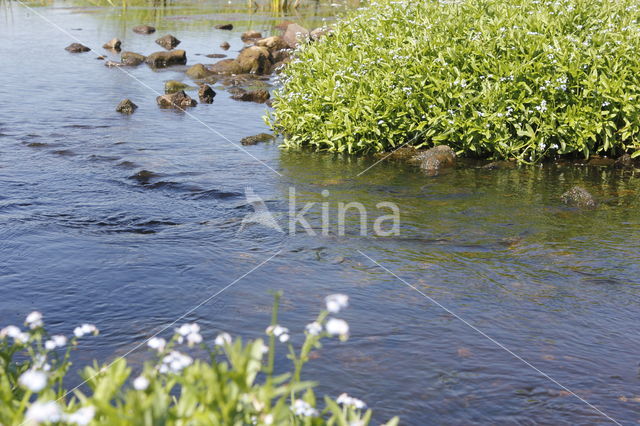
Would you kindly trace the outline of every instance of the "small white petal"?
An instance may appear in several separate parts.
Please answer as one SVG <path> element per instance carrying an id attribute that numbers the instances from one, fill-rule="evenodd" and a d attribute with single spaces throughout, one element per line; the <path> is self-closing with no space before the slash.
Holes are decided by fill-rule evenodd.
<path id="1" fill-rule="evenodd" d="M 138 376 L 133 382 L 133 387 L 137 390 L 142 391 L 147 389 L 150 383 L 148 379 L 147 378 L 143 376 Z"/>

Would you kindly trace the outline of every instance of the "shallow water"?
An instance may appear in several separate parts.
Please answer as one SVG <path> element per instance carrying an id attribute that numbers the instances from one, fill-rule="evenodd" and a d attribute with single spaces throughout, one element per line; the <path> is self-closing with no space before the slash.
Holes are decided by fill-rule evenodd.
<path id="1" fill-rule="evenodd" d="M 604 424 L 610 421 L 468 325 L 476 327 L 622 424 L 640 422 L 639 328 L 640 274 L 640 181 L 636 172 L 592 167 L 550 166 L 490 171 L 470 165 L 431 179 L 412 167 L 386 160 L 358 176 L 377 160 L 280 151 L 274 143 L 246 147 L 247 154 L 235 146 L 242 137 L 265 131 L 263 105 L 233 101 L 221 87 L 213 105 L 199 105 L 187 114 L 157 108 L 151 88 L 161 93 L 165 79 L 183 79 L 184 66 L 155 72 L 144 66 L 128 70 L 137 80 L 94 59 L 102 44 L 116 35 L 125 41 L 125 49 L 147 53 L 161 49 L 152 41 L 168 31 L 181 39 L 191 64 L 210 61 L 195 54 L 224 53 L 218 47 L 223 40 L 232 43 L 229 56 L 241 49 L 240 32 L 253 27 L 268 33 L 282 18 L 268 13 L 246 14 L 240 3 L 219 5 L 186 4 L 156 12 L 142 8 L 122 17 L 117 10 L 56 4 L 36 10 L 68 35 L 16 4 L 0 11 L 0 189 L 0 324 L 19 323 L 33 309 L 42 310 L 53 331 L 69 333 L 79 322 L 93 322 L 102 330 L 99 338 L 86 340 L 75 355 L 76 366 L 121 355 L 277 253 L 273 258 L 186 318 L 201 323 L 209 340 L 221 330 L 248 337 L 260 336 L 269 320 L 272 290 L 284 290 L 282 323 L 292 329 L 294 342 L 301 342 L 303 326 L 314 318 L 326 294 L 341 292 L 351 295 L 351 305 L 342 317 L 349 321 L 353 334 L 347 343 L 327 342 L 309 365 L 306 378 L 321 380 L 320 390 L 334 396 L 345 391 L 368 402 L 377 423 L 399 414 L 404 424 Z M 329 203 L 331 235 L 281 234 L 255 224 L 238 233 L 243 218 L 252 211 L 243 194 L 250 186 L 285 225 L 290 187 L 296 188 L 299 209 L 306 202 Z M 338 235 L 336 213 L 339 202 L 360 201 L 370 212 L 368 230 L 379 213 L 375 204 L 391 200 L 401 208 L 401 235 L 394 237 L 359 236 L 359 223 L 351 217 L 344 236 Z M 581 211 L 562 206 L 558 196 L 575 183 L 587 187 L 602 202 L 595 211 Z M 312 27 L 334 13 L 334 8 L 308 8 L 295 18 Z M 96 50 L 75 56 L 63 50 L 71 42 L 68 33 Z M 113 110 L 127 96 L 141 107 L 126 118 Z M 153 22 L 159 32 L 149 37 L 131 33 L 131 25 Z M 318 203 L 308 216 L 316 229 L 323 220 Z M 208 29 L 227 20 L 237 25 L 233 32 Z M 147 353 L 140 349 L 127 357 L 136 363 Z M 369 258 L 383 265 L 403 280 L 378 267 Z M 143 170 L 154 173 L 145 179 L 136 174 Z"/>

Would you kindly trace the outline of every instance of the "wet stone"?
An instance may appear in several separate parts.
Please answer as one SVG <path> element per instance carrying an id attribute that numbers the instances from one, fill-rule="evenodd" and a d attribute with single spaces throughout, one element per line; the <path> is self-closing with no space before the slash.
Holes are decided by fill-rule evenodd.
<path id="1" fill-rule="evenodd" d="M 255 145 L 262 142 L 267 142 L 275 140 L 275 136 L 271 134 L 265 133 L 260 133 L 260 134 L 253 136 L 246 137 L 241 140 L 241 144 L 246 146 L 249 145 Z"/>
<path id="2" fill-rule="evenodd" d="M 229 23 L 225 23 L 227 24 L 219 24 L 215 26 L 216 29 L 225 30 L 231 30 L 233 29 L 233 25 Z"/>
<path id="3" fill-rule="evenodd" d="M 213 103 L 213 101 L 216 95 L 216 93 L 210 86 L 206 84 L 202 84 L 199 89 L 198 92 L 200 102 L 209 104 Z"/>
<path id="4" fill-rule="evenodd" d="M 71 44 L 65 48 L 65 50 L 71 53 L 80 53 L 87 52 L 91 50 L 90 48 L 79 43 L 73 43 Z"/>
<path id="5" fill-rule="evenodd" d="M 181 42 L 181 41 L 177 39 L 177 38 L 170 34 L 164 36 L 157 39 L 156 42 L 159 45 L 163 47 L 167 50 L 171 50 L 178 46 Z"/>
<path id="6" fill-rule="evenodd" d="M 140 34 L 150 34 L 155 33 L 156 30 L 155 27 L 147 25 L 139 25 L 132 28 L 133 32 Z"/>
<path id="7" fill-rule="evenodd" d="M 121 101 L 116 108 L 116 111 L 121 113 L 124 114 L 132 114 L 138 107 L 138 106 L 128 99 L 124 99 L 126 100 Z"/>

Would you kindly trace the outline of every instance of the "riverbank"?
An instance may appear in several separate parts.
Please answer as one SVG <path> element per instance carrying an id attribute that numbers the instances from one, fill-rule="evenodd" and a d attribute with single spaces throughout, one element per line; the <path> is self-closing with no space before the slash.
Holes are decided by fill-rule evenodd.
<path id="1" fill-rule="evenodd" d="M 355 153 L 390 151 L 404 145 L 426 148 L 445 143 L 461 155 L 499 160 L 514 158 L 519 162 L 531 164 L 547 159 L 570 155 L 635 156 L 639 155 L 638 86 L 634 77 L 640 65 L 634 52 L 639 49 L 634 2 L 597 1 L 597 6 L 580 2 L 511 2 L 493 0 L 480 3 L 381 1 L 353 12 L 337 23 L 331 37 L 305 46 L 283 73 L 284 86 L 275 99 L 271 126 L 286 136 L 285 145 L 290 148 L 309 146 L 319 150 Z"/>

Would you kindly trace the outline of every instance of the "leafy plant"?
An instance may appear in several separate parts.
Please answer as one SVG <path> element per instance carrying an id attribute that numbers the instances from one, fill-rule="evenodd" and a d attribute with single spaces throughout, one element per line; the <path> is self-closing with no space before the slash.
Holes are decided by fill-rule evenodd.
<path id="1" fill-rule="evenodd" d="M 266 120 L 273 129 L 285 135 L 285 148 L 310 147 L 321 150 L 356 153 L 389 151 L 406 144 L 421 148 L 445 143 L 463 155 L 501 159 L 514 158 L 526 164 L 561 155 L 613 155 L 629 152 L 640 155 L 640 31 L 638 3 L 634 0 L 520 0 L 436 1 L 381 0 L 350 14 L 336 24 L 331 35 L 302 46 L 296 51 L 296 58 L 281 73 L 282 88 L 274 96 L 274 110 Z"/>
<path id="2" fill-rule="evenodd" d="M 90 391 L 86 393 L 74 389 L 71 394 L 62 383 L 70 367 L 69 355 L 84 335 L 99 333 L 94 325 L 87 324 L 77 327 L 71 339 L 61 335 L 52 336 L 47 333 L 40 312 L 33 312 L 26 318 L 27 332 L 13 325 L 0 330 L 0 424 L 24 424 L 57 423 L 87 425 L 171 424 L 244 425 L 298 424 L 303 425 L 367 425 L 372 414 L 362 401 L 344 394 L 335 399 L 325 397 L 323 403 L 319 403 L 313 390 L 314 383 L 301 380 L 302 367 L 309 359 L 310 350 L 319 347 L 323 338 L 338 336 L 344 341 L 348 336 L 348 325 L 344 320 L 328 318 L 329 312 L 336 313 L 347 306 L 348 296 L 338 294 L 327 297 L 327 309 L 306 327 L 306 339 L 298 352 L 289 341 L 289 330 L 278 324 L 278 294 L 274 304 L 272 323 L 266 330 L 267 343 L 262 339 L 245 342 L 224 332 L 217 336 L 212 347 L 204 343 L 199 326 L 194 323 L 180 326 L 169 340 L 153 336 L 147 344 L 156 354 L 144 364 L 141 374 L 131 381 L 132 369 L 123 357 L 103 367 L 95 361 L 93 366 L 84 368 L 82 375 Z M 274 375 L 275 354 L 279 345 L 287 345 L 294 368 L 292 373 Z M 198 359 L 187 353 L 196 349 L 208 354 L 208 359 Z M 394 418 L 387 425 L 397 425 L 398 419 Z"/>

